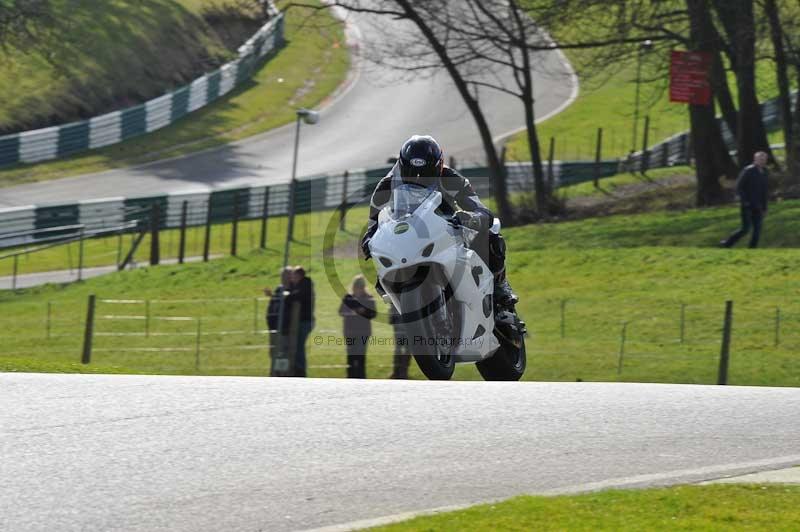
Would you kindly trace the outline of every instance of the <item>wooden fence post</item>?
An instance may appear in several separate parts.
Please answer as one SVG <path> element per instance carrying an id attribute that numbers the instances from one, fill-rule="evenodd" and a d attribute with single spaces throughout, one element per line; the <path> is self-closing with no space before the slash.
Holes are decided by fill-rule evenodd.
<path id="1" fill-rule="evenodd" d="M 81 360 L 82 364 L 89 364 L 91 360 L 94 321 L 96 298 L 94 294 L 88 295 L 87 314 L 85 325 L 82 359 Z"/>
<path id="2" fill-rule="evenodd" d="M 180 225 L 179 255 L 178 260 L 180 265 L 184 263 L 186 242 L 186 229 L 187 221 L 188 201 L 182 201 L 182 207 Z"/>
<path id="3" fill-rule="evenodd" d="M 150 323 L 151 316 L 150 307 L 150 299 L 145 300 L 145 337 L 149 337 Z"/>
<path id="4" fill-rule="evenodd" d="M 79 248 L 78 271 L 78 282 L 82 281 L 82 273 L 84 261 L 84 228 L 81 228 L 79 234 Z"/>
<path id="5" fill-rule="evenodd" d="M 154 202 L 151 208 L 150 227 L 151 234 L 150 249 L 150 265 L 153 266 L 158 265 L 160 261 L 160 244 L 159 240 L 160 218 L 160 206 L 158 202 Z"/>
<path id="6" fill-rule="evenodd" d="M 728 375 L 730 351 L 730 345 L 732 324 L 733 312 L 733 301 L 726 301 L 726 305 L 724 322 L 722 343 L 719 366 L 718 379 L 717 385 L 726 385 L 728 382 Z"/>
<path id="7" fill-rule="evenodd" d="M 625 349 L 626 337 L 628 322 L 624 322 L 621 333 L 620 348 L 619 350 L 617 374 L 621 376 L 623 366 L 623 362 Z"/>
<path id="8" fill-rule="evenodd" d="M 209 196 L 205 228 L 205 234 L 203 254 L 203 262 L 208 262 L 209 258 L 210 249 L 211 227 L 212 215 L 212 211 L 211 196 Z"/>
<path id="9" fill-rule="evenodd" d="M 346 219 L 345 221 L 347 207 L 349 172 L 346 169 L 343 175 L 342 194 L 340 209 L 339 229 L 343 231 L 345 229 Z"/>
<path id="10" fill-rule="evenodd" d="M 602 154 L 603 128 L 598 128 L 597 133 L 596 148 L 595 153 L 594 176 L 594 186 L 599 188 L 600 168 Z"/>
<path id="11" fill-rule="evenodd" d="M 680 322 L 680 343 L 683 344 L 685 340 L 685 312 L 686 304 L 681 303 Z"/>
<path id="12" fill-rule="evenodd" d="M 265 189 L 263 200 L 263 205 L 261 221 L 260 248 L 265 250 L 267 242 L 267 228 L 268 209 L 270 189 L 268 185 Z"/>
<path id="13" fill-rule="evenodd" d="M 52 316 L 52 301 L 48 301 L 47 306 L 46 329 L 46 338 L 49 339 L 51 338 Z"/>
<path id="14" fill-rule="evenodd" d="M 239 192 L 237 191 L 234 196 L 233 212 L 231 242 L 231 256 L 236 256 L 237 254 L 238 227 L 239 215 Z"/>

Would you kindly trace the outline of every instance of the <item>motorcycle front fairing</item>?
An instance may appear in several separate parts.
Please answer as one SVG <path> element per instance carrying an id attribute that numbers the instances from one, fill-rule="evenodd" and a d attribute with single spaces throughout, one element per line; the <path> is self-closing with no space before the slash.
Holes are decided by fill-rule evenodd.
<path id="1" fill-rule="evenodd" d="M 449 285 L 452 295 L 448 304 L 454 304 L 460 317 L 459 338 L 454 355 L 457 362 L 474 362 L 491 356 L 500 345 L 493 333 L 494 325 L 492 297 L 494 285 L 492 273 L 477 253 L 464 245 L 467 229 L 454 226 L 435 211 L 442 203 L 441 191 L 433 189 L 412 190 L 409 185 L 399 185 L 395 192 L 401 195 L 391 206 L 383 209 L 379 214 L 378 229 L 371 239 L 369 245 L 381 285 L 395 307 L 404 315 L 410 311 L 402 308 L 398 294 L 389 280 L 404 276 L 410 278 L 419 272 L 436 273 L 436 279 L 430 278 L 427 282 L 442 282 Z M 413 353 L 414 342 L 422 340 L 411 338 L 410 345 Z"/>

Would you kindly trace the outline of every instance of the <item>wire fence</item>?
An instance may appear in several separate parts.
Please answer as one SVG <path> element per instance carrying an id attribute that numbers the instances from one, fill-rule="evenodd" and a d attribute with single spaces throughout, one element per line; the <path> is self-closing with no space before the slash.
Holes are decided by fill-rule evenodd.
<path id="1" fill-rule="evenodd" d="M 528 339 L 529 378 L 548 380 L 625 380 L 703 383 L 717 383 L 723 340 L 725 302 L 705 303 L 628 298 L 604 302 L 575 298 L 532 301 L 523 314 L 531 333 Z M 268 298 L 174 299 L 97 299 L 92 336 L 92 367 L 156 372 L 268 374 L 275 333 L 268 330 L 265 320 Z M 734 304 L 730 347 L 731 383 L 800 386 L 800 302 L 777 300 L 773 303 L 743 302 Z M 86 343 L 86 306 L 72 301 L 29 306 L 15 317 L 3 316 L 0 321 L 9 338 L 0 359 L 5 357 L 78 363 Z M 310 376 L 344 376 L 346 350 L 336 297 L 317 297 L 316 325 L 307 343 Z M 390 369 L 395 348 L 393 329 L 388 323 L 376 321 L 368 351 L 369 368 Z"/>

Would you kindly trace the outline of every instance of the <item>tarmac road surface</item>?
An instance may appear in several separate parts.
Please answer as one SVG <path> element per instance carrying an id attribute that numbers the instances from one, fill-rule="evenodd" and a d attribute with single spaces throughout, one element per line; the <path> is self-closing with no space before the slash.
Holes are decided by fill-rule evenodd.
<path id="1" fill-rule="evenodd" d="M 302 126 L 298 175 L 335 174 L 351 169 L 384 166 L 388 157 L 396 155 L 402 142 L 413 133 L 431 133 L 442 143 L 447 156 L 454 156 L 462 163 L 483 162 L 483 151 L 474 121 L 446 73 L 410 81 L 398 81 L 397 72 L 361 60 L 348 83 L 323 111 L 318 126 Z M 0 208 L 45 203 L 59 203 L 110 197 L 128 197 L 223 187 L 286 182 L 290 180 L 295 126 L 291 125 L 209 151 L 147 165 L 0 189 Z M 560 52 L 541 53 L 537 58 L 536 115 L 541 119 L 565 107 L 577 92 L 577 81 Z M 480 89 L 479 98 L 494 135 L 498 138 L 524 126 L 524 114 L 518 99 L 496 91 Z M 348 15 L 350 40 L 366 51 L 375 40 L 392 40 L 393 32 L 410 32 L 403 22 L 376 25 L 374 15 L 352 15 Z"/>
<path id="2" fill-rule="evenodd" d="M 0 530 L 181 530 L 296 530 L 358 522 L 403 513 L 503 498 L 524 493 L 547 493 L 692 482 L 800 464 L 800 389 L 601 383 L 510 383 L 79 375 L 0 373 Z"/>

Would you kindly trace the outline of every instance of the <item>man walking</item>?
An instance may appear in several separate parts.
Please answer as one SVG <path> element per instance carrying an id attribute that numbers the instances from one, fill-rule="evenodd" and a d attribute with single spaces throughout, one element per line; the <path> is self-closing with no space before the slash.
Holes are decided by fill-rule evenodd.
<path id="1" fill-rule="evenodd" d="M 759 241 L 763 219 L 767 211 L 768 191 L 768 172 L 766 167 L 768 159 L 766 152 L 761 151 L 754 153 L 754 163 L 743 169 L 738 178 L 736 188 L 741 204 L 741 214 L 742 224 L 741 228 L 719 244 L 723 247 L 729 248 L 735 245 L 738 240 L 749 232 L 752 226 L 752 233 L 749 245 L 750 248 L 756 248 Z"/>

